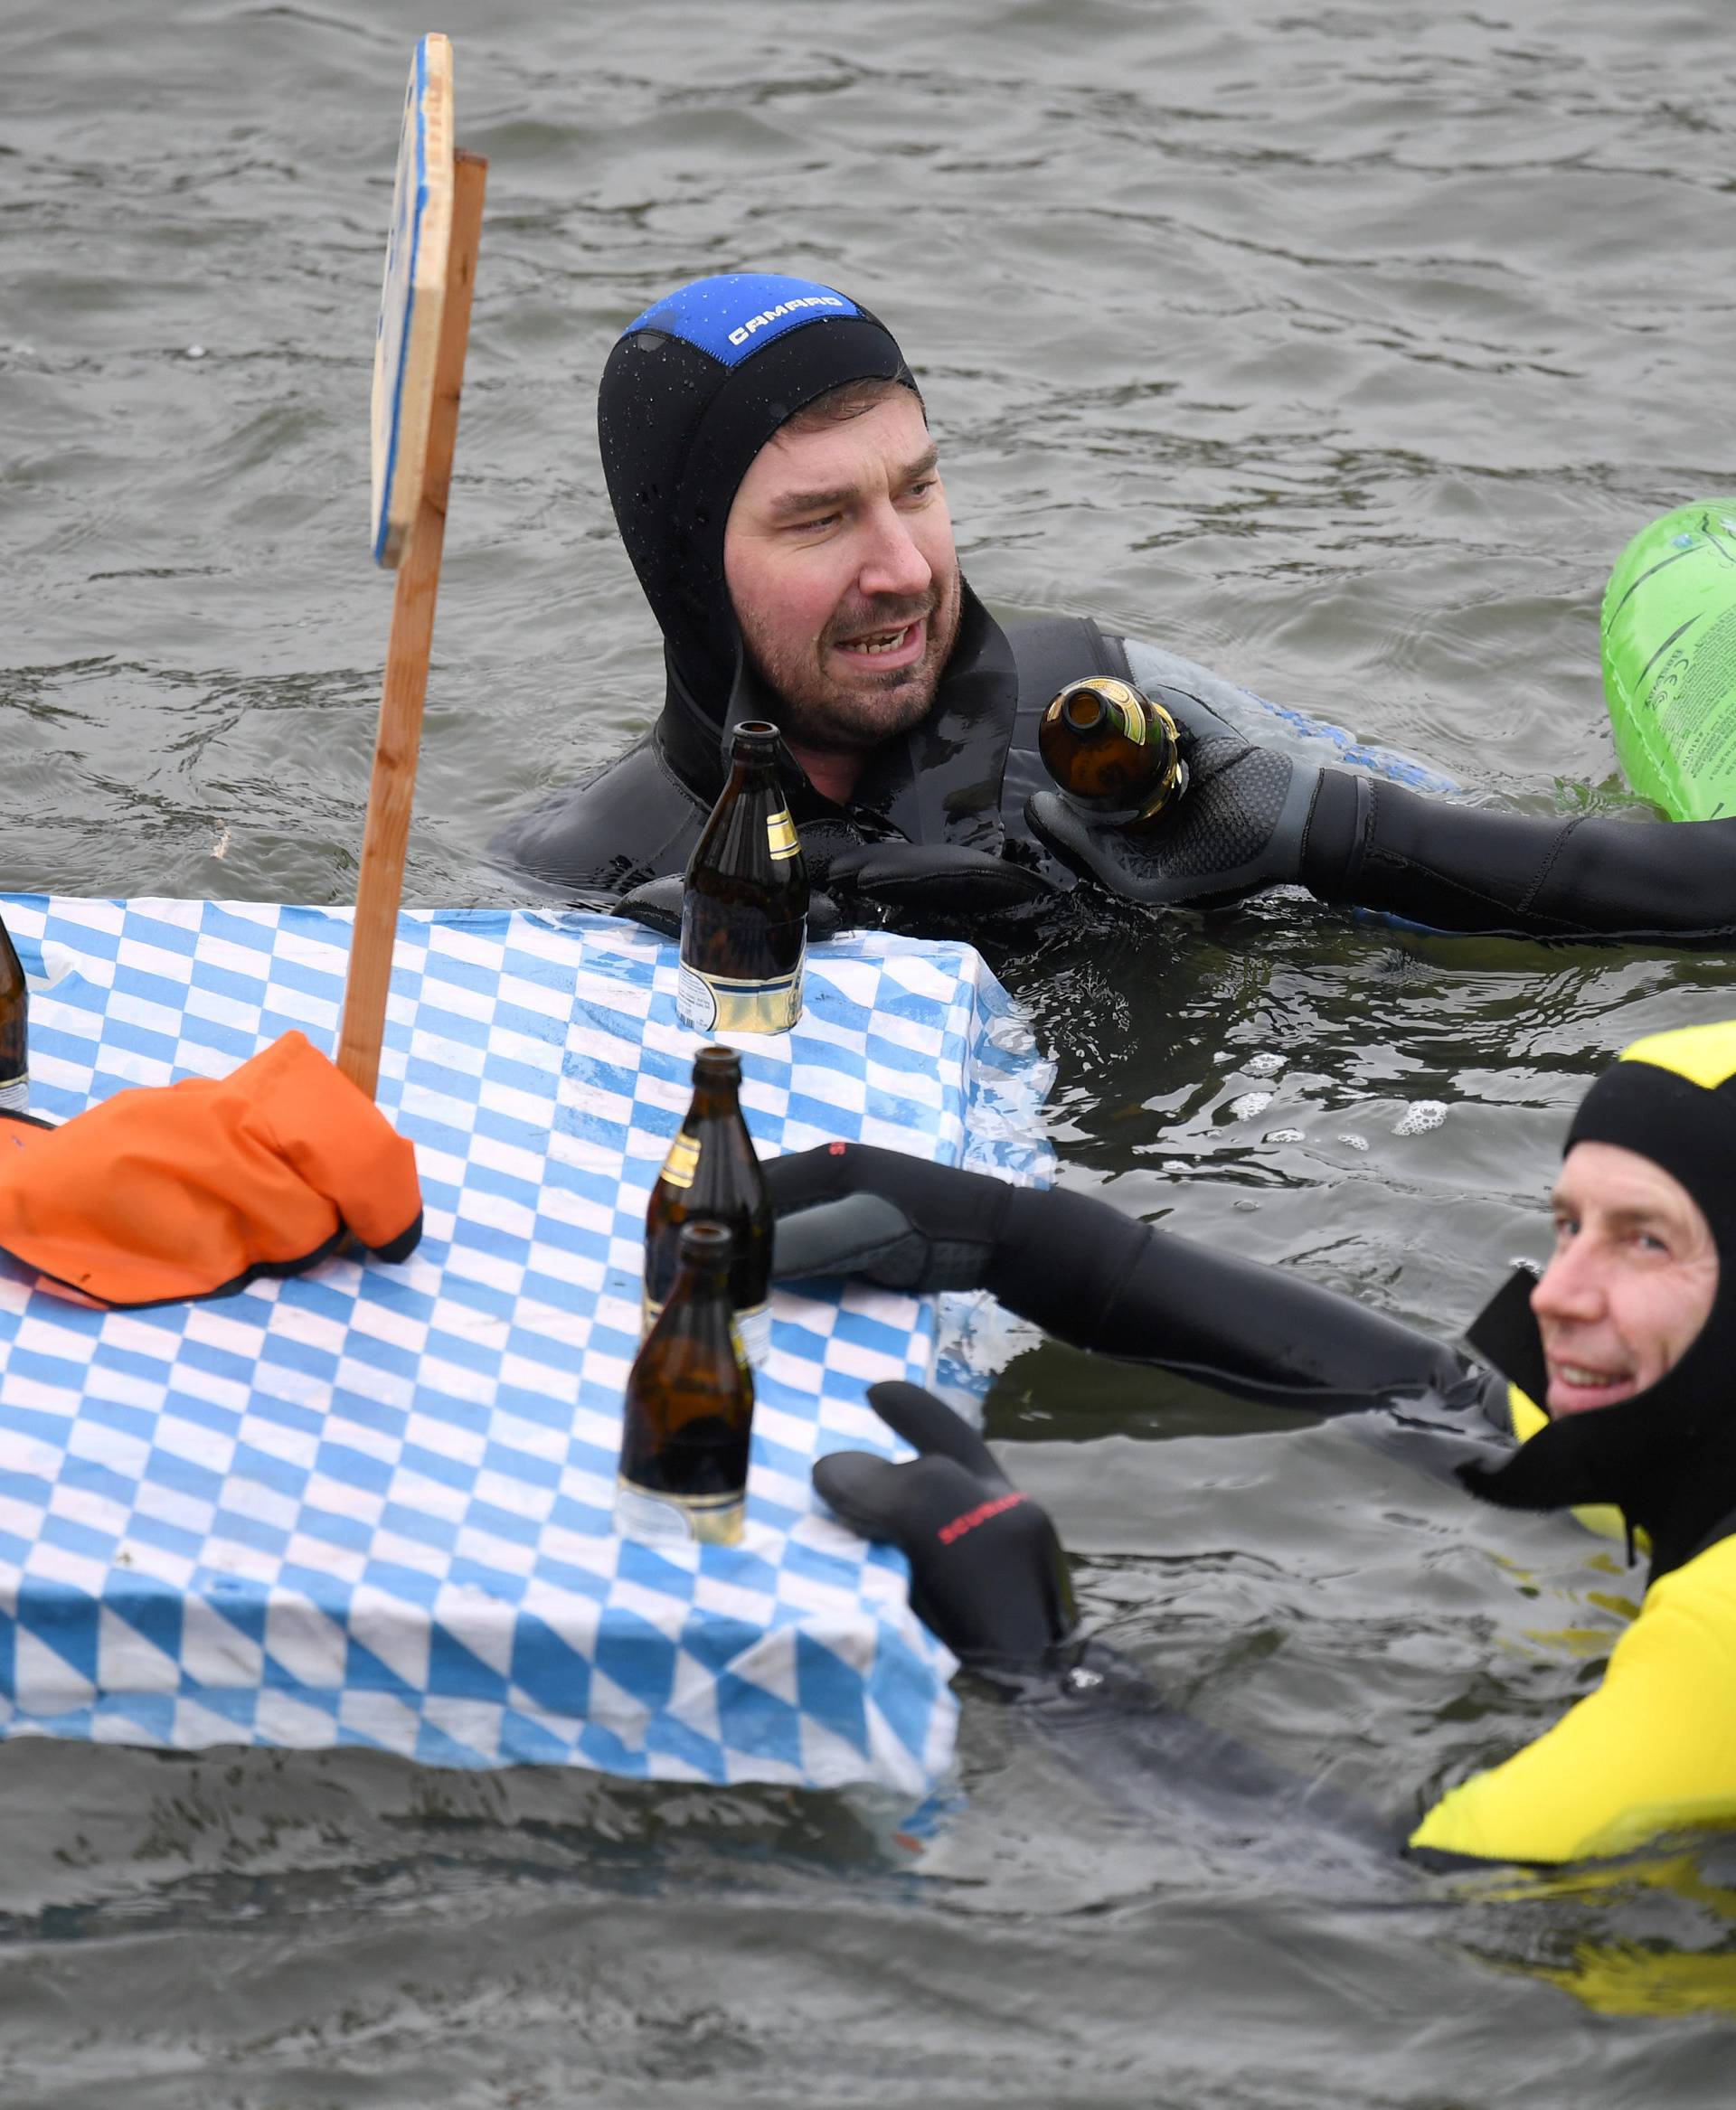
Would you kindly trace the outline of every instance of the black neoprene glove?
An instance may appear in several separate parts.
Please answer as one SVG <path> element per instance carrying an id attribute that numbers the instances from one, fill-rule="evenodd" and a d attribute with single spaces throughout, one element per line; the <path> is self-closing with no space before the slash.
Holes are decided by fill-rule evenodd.
<path id="1" fill-rule="evenodd" d="M 1146 830 L 1117 827 L 1083 815 L 1054 791 L 1033 792 L 1026 803 L 1026 816 L 1033 830 L 1068 863 L 1123 898 L 1141 904 L 1212 906 L 1301 878 L 1304 841 L 1322 771 L 1282 753 L 1255 745 L 1203 702 L 1180 691 L 1164 689 L 1161 699 L 1176 721 L 1188 777 L 1187 789 L 1174 811 Z"/>
<path id="2" fill-rule="evenodd" d="M 665 937 L 680 937 L 684 880 L 682 874 L 668 874 L 645 882 L 622 896 L 610 906 L 607 913 L 635 921 Z M 820 943 L 835 936 L 845 921 L 835 900 L 821 890 L 811 890 L 807 921 L 808 942 Z"/>
<path id="3" fill-rule="evenodd" d="M 851 839 L 833 845 L 823 837 L 812 845 L 806 831 L 802 839 L 811 882 L 807 931 L 810 943 L 825 942 L 843 928 L 876 928 L 913 918 L 924 924 L 1002 914 L 1052 897 L 1058 890 L 1040 871 L 1006 859 L 956 844 L 928 845 L 896 840 L 864 843 Z M 618 900 L 608 911 L 673 938 L 680 935 L 684 878 L 673 873 L 644 882 Z"/>
<path id="4" fill-rule="evenodd" d="M 835 1143 L 769 1161 L 763 1167 L 776 1219 L 772 1272 L 778 1280 L 816 1276 L 858 1276 L 886 1287 L 923 1292 L 973 1289 L 984 1286 L 1001 1227 L 1016 1190 L 1007 1182 L 876 1146 Z"/>
<path id="5" fill-rule="evenodd" d="M 1052 897 L 1057 890 L 1040 871 L 1010 860 L 961 845 L 915 843 L 897 839 L 869 843 L 848 840 L 829 843 L 826 830 L 810 825 L 802 831 L 803 848 L 812 881 L 833 897 L 845 923 L 897 922 L 907 917 L 959 919 L 998 914 Z"/>
<path id="6" fill-rule="evenodd" d="M 967 1665 L 986 1672 L 1035 1672 L 1076 1629 L 1077 1615 L 1064 1553 L 1047 1512 L 1008 1483 L 983 1440 L 950 1408 L 920 1388 L 901 1381 L 872 1386 L 867 1399 L 889 1427 L 920 1453 L 916 1459 L 895 1463 L 863 1451 L 836 1452 L 816 1461 L 811 1475 L 817 1493 L 844 1522 L 870 1540 L 898 1545 L 911 1564 L 911 1605 L 920 1617 Z"/>

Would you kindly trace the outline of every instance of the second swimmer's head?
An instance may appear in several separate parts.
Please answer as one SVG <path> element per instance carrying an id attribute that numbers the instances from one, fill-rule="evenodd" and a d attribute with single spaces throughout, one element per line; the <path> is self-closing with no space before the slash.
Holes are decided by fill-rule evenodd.
<path id="1" fill-rule="evenodd" d="M 1727 1301 L 1736 1308 L 1736 1022 L 1685 1029 L 1637 1041 L 1591 1086 L 1571 1127 L 1554 1199 L 1556 1251 L 1531 1297 L 1548 1369 L 1547 1410 L 1557 1418 L 1619 1404 L 1656 1387 L 1701 1338 Z"/>
<path id="2" fill-rule="evenodd" d="M 611 353 L 599 392 L 599 443 L 617 521 L 679 676 L 695 702 L 722 721 L 743 645 L 792 744 L 816 753 L 859 753 L 925 717 L 958 635 L 963 591 L 946 501 L 916 384 L 891 333 L 849 296 L 815 281 L 776 275 L 734 274 L 693 281 L 653 306 L 627 327 Z"/>

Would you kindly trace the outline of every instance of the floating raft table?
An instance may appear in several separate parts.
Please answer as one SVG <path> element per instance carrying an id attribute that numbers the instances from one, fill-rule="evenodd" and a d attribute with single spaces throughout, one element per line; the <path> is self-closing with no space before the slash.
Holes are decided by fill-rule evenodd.
<path id="1" fill-rule="evenodd" d="M 437 1765 L 579 1764 L 641 1777 L 929 1788 L 951 1757 L 950 1657 L 910 1613 L 902 1557 L 864 1546 L 818 1510 L 807 1480 L 813 1457 L 843 1446 L 896 1449 L 863 1396 L 876 1379 L 929 1377 L 937 1324 L 933 1301 L 835 1285 L 776 1296 L 771 1360 L 760 1378 L 745 1543 L 656 1550 L 609 1531 L 622 1384 L 637 1343 L 643 1217 L 649 1190 L 687 1101 L 695 1039 L 675 1016 L 675 950 L 627 924 L 577 913 L 496 910 L 403 915 L 397 942 L 379 1100 L 417 1149 L 427 1210 L 423 1243 L 401 1267 L 343 1258 L 219 1299 L 127 1314 L 101 1311 L 0 1258 L 0 1731 L 175 1747 L 374 1746 Z M 250 904 L 9 897 L 1 905 L 32 985 L 33 1110 L 59 1120 L 128 1086 L 224 1074 L 290 1026 L 334 1047 L 350 936 L 347 912 Z M 763 1155 L 844 1137 L 1027 1173 L 1043 1152 L 1032 1118 L 1048 1077 L 999 985 L 972 948 L 870 935 L 824 947 L 810 958 L 807 1011 L 795 1034 L 743 1046 L 745 1112 Z"/>

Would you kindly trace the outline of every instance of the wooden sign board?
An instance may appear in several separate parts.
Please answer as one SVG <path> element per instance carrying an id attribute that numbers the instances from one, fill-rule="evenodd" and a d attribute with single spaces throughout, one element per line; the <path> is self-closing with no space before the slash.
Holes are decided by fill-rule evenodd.
<path id="1" fill-rule="evenodd" d="M 405 104 L 376 337 L 372 398 L 373 550 L 375 562 L 396 569 L 418 513 L 428 442 L 450 250 L 454 180 L 453 51 L 447 36 L 433 32 L 421 38 L 414 52 Z"/>
<path id="2" fill-rule="evenodd" d="M 355 918 L 337 1057 L 343 1073 L 370 1096 L 376 1088 L 416 773 L 486 187 L 486 161 L 453 147 L 452 56 L 448 39 L 429 33 L 416 49 L 403 125 L 377 342 L 373 399 L 373 530 L 375 560 L 396 569 L 392 617 L 358 878 Z"/>

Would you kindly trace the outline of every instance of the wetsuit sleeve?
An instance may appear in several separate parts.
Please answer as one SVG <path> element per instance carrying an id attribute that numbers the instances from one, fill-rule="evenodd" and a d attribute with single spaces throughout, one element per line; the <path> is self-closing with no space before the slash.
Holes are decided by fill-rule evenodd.
<path id="1" fill-rule="evenodd" d="M 1382 910 L 1444 930 L 1543 936 L 1650 937 L 1726 941 L 1736 932 L 1736 819 L 1674 824 L 1633 822 L 1604 816 L 1530 817 L 1426 798 L 1401 787 L 1335 770 L 1322 771 L 1303 843 L 1300 879 L 1318 899 Z"/>
<path id="2" fill-rule="evenodd" d="M 1318 1410 L 1366 1408 L 1373 1399 L 1407 1394 L 1450 1394 L 1464 1384 L 1465 1369 L 1451 1352 L 1417 1331 L 1287 1271 L 1219 1253 L 1127 1217 L 1096 1199 L 1065 1191 L 1020 1189 L 1012 1192 L 989 1254 L 984 1285 L 1007 1307 L 1071 1344 L 1191 1374 L 1250 1397 Z"/>
<path id="3" fill-rule="evenodd" d="M 1458 1359 L 1421 1333 L 1287 1271 L 1220 1254 L 1126 1216 L 1099 1198 L 1065 1190 L 1036 1190 L 882 1147 L 839 1142 L 769 1162 L 764 1172 L 777 1222 L 773 1267 L 780 1279 L 855 1274 L 890 1287 L 922 1291 L 987 1288 L 1010 1309 L 1072 1345 L 1191 1373 L 1241 1395 L 1316 1411 L 1365 1408 L 1381 1399 L 1436 1394 L 1459 1405 L 1472 1401 Z"/>
<path id="4" fill-rule="evenodd" d="M 1487 1860 L 1552 1863 L 1622 1853 L 1662 1834 L 1736 1820 L 1736 1540 L 1727 1540 L 1652 1587 L 1639 1616 L 1616 1644 L 1603 1682 L 1551 1729 L 1513 1757 L 1453 1789 L 1431 1809 L 1408 1842 L 1411 1849 Z"/>

